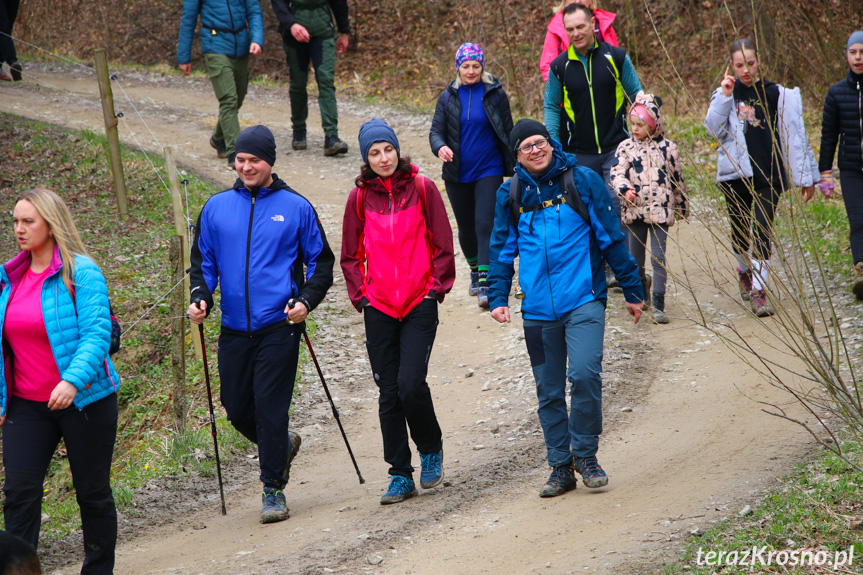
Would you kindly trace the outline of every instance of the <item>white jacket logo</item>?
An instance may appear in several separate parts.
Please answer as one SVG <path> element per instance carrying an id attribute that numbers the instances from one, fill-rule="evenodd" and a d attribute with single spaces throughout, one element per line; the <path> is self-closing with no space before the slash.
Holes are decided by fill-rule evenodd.
<path id="1" fill-rule="evenodd" d="M 279 222 L 283 222 L 285 221 L 283 216 L 281 215 L 275 215 L 270 218 L 274 221 Z"/>

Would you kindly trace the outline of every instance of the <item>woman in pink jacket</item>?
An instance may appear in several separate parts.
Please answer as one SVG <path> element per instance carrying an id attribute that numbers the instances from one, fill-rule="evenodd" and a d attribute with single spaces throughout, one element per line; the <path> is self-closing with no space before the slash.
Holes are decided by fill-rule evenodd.
<path id="1" fill-rule="evenodd" d="M 547 81 L 550 66 L 552 62 L 558 55 L 569 47 L 570 41 L 563 24 L 562 12 L 564 7 L 577 2 L 576 0 L 565 0 L 554 8 L 555 13 L 548 25 L 546 37 L 541 57 L 540 66 L 543 81 Z M 587 7 L 594 13 L 596 24 L 594 34 L 598 42 L 605 42 L 613 46 L 618 46 L 618 41 L 616 33 L 612 27 L 616 14 L 595 7 L 595 0 L 582 0 L 578 2 Z"/>

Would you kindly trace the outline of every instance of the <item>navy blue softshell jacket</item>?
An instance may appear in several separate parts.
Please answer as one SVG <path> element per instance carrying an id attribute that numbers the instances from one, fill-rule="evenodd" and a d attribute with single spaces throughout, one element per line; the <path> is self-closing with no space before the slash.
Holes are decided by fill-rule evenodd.
<path id="1" fill-rule="evenodd" d="M 518 215 L 517 227 L 512 225 L 510 213 L 510 180 L 503 183 L 497 192 L 494 227 L 490 245 L 489 298 L 491 309 L 507 305 L 513 276 L 515 258 L 519 257 L 519 282 L 526 297 L 522 301 L 522 312 L 525 319 L 553 321 L 589 302 L 597 300 L 607 304 L 607 287 L 603 266 L 603 257 L 615 273 L 627 302 L 634 303 L 643 301 L 644 295 L 637 267 L 627 248 L 605 184 L 597 174 L 588 168 L 576 165 L 576 156 L 562 152 L 560 144 L 553 140 L 554 153 L 550 168 L 542 176 L 534 177 L 518 163 L 515 176 L 521 181 L 521 206 L 530 206 L 562 196 L 560 175 L 567 169 L 573 168 L 574 182 L 590 216 L 589 224 L 570 206 L 562 204 Z"/>
<path id="2" fill-rule="evenodd" d="M 286 320 L 285 307 L 291 298 L 300 298 L 306 302 L 310 311 L 320 303 L 333 282 L 334 257 L 316 213 L 310 202 L 273 174 L 272 188 L 260 188 L 255 195 L 238 178 L 234 188 L 214 195 L 206 203 L 199 216 L 191 257 L 190 281 L 191 301 L 206 300 L 208 314 L 213 308 L 213 292 L 220 285 L 221 298 L 222 326 L 236 331 L 253 332 Z"/>

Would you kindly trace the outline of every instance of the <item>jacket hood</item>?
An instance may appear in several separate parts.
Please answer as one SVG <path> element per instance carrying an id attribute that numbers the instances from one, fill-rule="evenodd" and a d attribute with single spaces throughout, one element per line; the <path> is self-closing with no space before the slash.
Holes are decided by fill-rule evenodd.
<path id="1" fill-rule="evenodd" d="M 405 182 L 412 180 L 418 175 L 419 169 L 416 165 L 411 164 L 411 172 L 407 174 L 398 171 L 390 177 L 392 190 L 394 194 L 401 190 L 403 186 L 397 185 L 401 182 Z M 386 194 L 390 193 L 380 176 L 371 180 L 365 181 L 361 181 L 359 187 L 365 188 L 368 191 L 372 191 Z"/>
<path id="2" fill-rule="evenodd" d="M 657 141 L 664 138 L 664 124 L 661 111 L 662 102 L 661 98 L 652 94 L 646 94 L 642 92 L 637 95 L 634 104 L 642 104 L 655 123 L 656 127 L 652 138 Z"/>
<path id="3" fill-rule="evenodd" d="M 268 187 L 260 187 L 257 197 L 264 197 L 274 191 L 290 189 L 289 188 L 288 184 L 279 178 L 276 173 L 272 173 L 273 183 Z M 240 192 L 244 192 L 251 194 L 251 190 L 247 189 L 242 179 L 238 177 L 232 189 Z"/>

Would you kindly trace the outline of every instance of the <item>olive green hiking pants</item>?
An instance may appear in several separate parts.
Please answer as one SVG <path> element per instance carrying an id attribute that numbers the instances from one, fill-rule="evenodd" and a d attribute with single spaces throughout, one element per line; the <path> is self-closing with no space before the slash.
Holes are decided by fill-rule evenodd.
<path id="1" fill-rule="evenodd" d="M 283 45 L 290 72 L 290 83 L 289 92 L 291 107 L 291 120 L 294 131 L 305 131 L 308 114 L 308 98 L 307 89 L 309 65 L 314 67 L 319 92 L 318 101 L 321 114 L 322 128 L 326 136 L 338 136 L 338 117 L 334 76 L 336 57 L 334 37 L 311 37 L 310 42 L 306 43 L 295 42 L 291 45 L 284 41 Z"/>
<path id="2" fill-rule="evenodd" d="M 218 141 L 224 141 L 228 155 L 235 153 L 235 143 L 240 131 L 238 112 L 242 105 L 247 92 L 249 74 L 248 70 L 249 58 L 231 58 L 223 54 L 205 53 L 204 57 L 209 77 L 219 103 L 219 118 L 213 133 L 213 138 Z"/>

